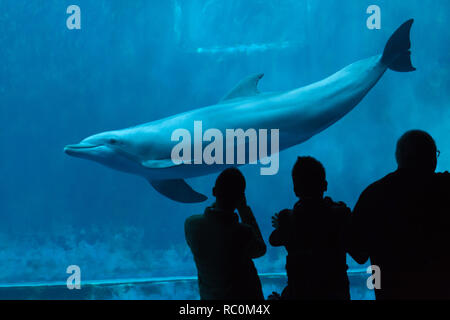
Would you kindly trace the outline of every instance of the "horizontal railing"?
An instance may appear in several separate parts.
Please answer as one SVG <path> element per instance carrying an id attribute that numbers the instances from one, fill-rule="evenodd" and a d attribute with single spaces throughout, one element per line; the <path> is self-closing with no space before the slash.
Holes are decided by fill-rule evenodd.
<path id="1" fill-rule="evenodd" d="M 197 280 L 197 276 L 172 276 L 170 277 L 162 277 L 140 278 L 111 279 L 101 280 L 82 280 L 82 286 L 98 286 L 125 285 L 158 283 L 173 282 L 180 282 Z M 65 286 L 68 284 L 64 281 L 51 281 L 47 282 L 35 282 L 0 284 L 0 288 L 15 288 L 38 287 L 50 287 Z M 286 272 L 282 272 L 278 273 L 259 273 L 260 278 L 275 278 L 286 277 Z M 352 269 L 347 271 L 348 275 L 366 274 L 366 269 Z"/>

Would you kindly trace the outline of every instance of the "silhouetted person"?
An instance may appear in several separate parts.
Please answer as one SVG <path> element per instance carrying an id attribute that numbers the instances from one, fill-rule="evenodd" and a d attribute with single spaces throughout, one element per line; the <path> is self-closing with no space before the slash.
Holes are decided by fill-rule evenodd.
<path id="1" fill-rule="evenodd" d="M 213 191 L 216 201 L 211 207 L 207 207 L 203 215 L 195 215 L 188 218 L 185 223 L 185 230 L 186 240 L 193 253 L 198 272 L 198 279 L 201 299 L 206 300 L 217 299 L 264 299 L 260 281 L 252 259 L 263 256 L 266 251 L 266 246 L 262 237 L 257 223 L 250 208 L 246 205 L 245 190 L 246 185 L 245 178 L 237 168 L 230 168 L 225 170 L 218 176 Z M 234 212 L 237 208 L 239 215 Z M 240 217 L 242 222 L 238 222 Z"/>
<path id="2" fill-rule="evenodd" d="M 270 244 L 274 246 L 285 246 L 287 250 L 286 267 L 288 279 L 288 285 L 281 295 L 281 299 L 321 299 L 325 300 L 334 299 L 344 300 L 349 299 L 349 283 L 347 275 L 346 253 L 343 242 L 343 233 L 351 211 L 343 202 L 335 203 L 328 197 L 324 197 L 324 193 L 327 189 L 325 170 L 321 163 L 312 157 L 298 157 L 292 172 L 294 191 L 299 200 L 294 206 L 293 210 L 285 209 L 272 218 L 275 229 L 270 236 Z"/>
<path id="3" fill-rule="evenodd" d="M 448 249 L 450 229 L 449 221 L 450 177 L 449 173 L 435 173 L 437 161 L 437 151 L 435 142 L 428 133 L 418 130 L 407 131 L 398 141 L 395 154 L 398 166 L 397 170 L 369 186 L 361 195 L 354 209 L 351 219 L 351 226 L 349 234 L 350 253 L 358 263 L 364 263 L 370 258 L 372 265 L 377 265 L 381 272 L 381 289 L 375 289 L 376 299 L 409 299 L 450 298 L 450 285 L 448 273 L 450 269 Z"/>

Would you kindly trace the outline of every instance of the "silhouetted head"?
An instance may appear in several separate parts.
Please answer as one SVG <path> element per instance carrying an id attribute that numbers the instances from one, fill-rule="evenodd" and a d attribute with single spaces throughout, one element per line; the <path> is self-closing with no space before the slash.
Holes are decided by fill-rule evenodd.
<path id="1" fill-rule="evenodd" d="M 411 169 L 416 171 L 429 172 L 434 172 L 437 164 L 437 148 L 434 140 L 427 132 L 419 130 L 411 130 L 403 134 L 397 142 L 396 151 L 396 158 L 399 169 Z"/>
<path id="2" fill-rule="evenodd" d="M 217 206 L 223 209 L 228 210 L 234 211 L 237 207 L 239 203 L 243 198 L 245 194 L 246 182 L 244 177 L 242 173 L 236 168 L 228 168 L 222 171 L 216 180 L 215 185 L 213 189 L 213 194 L 216 198 L 216 202 Z"/>
<path id="3" fill-rule="evenodd" d="M 298 157 L 292 171 L 292 175 L 294 187 L 294 191 L 298 198 L 322 198 L 324 193 L 327 189 L 327 185 L 326 176 L 325 170 L 323 166 L 319 161 L 312 157 L 308 156 L 304 157 Z"/>

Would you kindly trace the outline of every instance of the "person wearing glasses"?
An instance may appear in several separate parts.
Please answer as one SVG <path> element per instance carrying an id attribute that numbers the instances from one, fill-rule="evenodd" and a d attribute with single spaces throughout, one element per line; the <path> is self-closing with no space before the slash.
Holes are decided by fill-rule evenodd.
<path id="1" fill-rule="evenodd" d="M 373 275 L 374 279 L 376 299 L 450 299 L 450 278 L 448 274 L 450 267 L 450 251 L 448 247 L 450 240 L 450 176 L 449 172 L 435 173 L 439 154 L 434 139 L 426 132 L 419 130 L 412 130 L 403 134 L 397 142 L 395 156 L 398 166 L 397 170 L 372 184 L 364 190 L 356 204 L 350 219 L 350 225 L 347 233 L 347 247 L 351 256 L 360 264 L 366 263 L 370 257 L 370 264 L 378 267 Z"/>

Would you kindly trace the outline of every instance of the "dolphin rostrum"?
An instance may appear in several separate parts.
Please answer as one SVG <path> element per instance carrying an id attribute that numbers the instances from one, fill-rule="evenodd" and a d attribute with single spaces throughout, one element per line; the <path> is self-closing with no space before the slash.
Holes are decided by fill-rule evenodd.
<path id="1" fill-rule="evenodd" d="M 206 201 L 205 196 L 193 190 L 183 179 L 207 174 L 224 169 L 222 164 L 205 164 L 175 163 L 170 156 L 175 143 L 171 137 L 172 133 L 179 128 L 192 129 L 194 121 L 201 121 L 204 129 L 214 128 L 225 132 L 226 128 L 259 129 L 279 128 L 279 151 L 303 142 L 336 122 L 355 107 L 378 81 L 387 69 L 402 72 L 415 71 L 411 63 L 410 40 L 409 36 L 413 18 L 402 24 L 389 39 L 382 54 L 352 63 L 334 74 L 320 81 L 301 88 L 277 93 L 260 93 L 257 89 L 257 84 L 263 74 L 251 76 L 243 80 L 217 104 L 193 110 L 133 127 L 96 134 L 85 139 L 75 145 L 68 145 L 63 149 L 68 155 L 89 159 L 118 170 L 145 177 L 158 192 L 173 200 L 188 203 Z"/>

